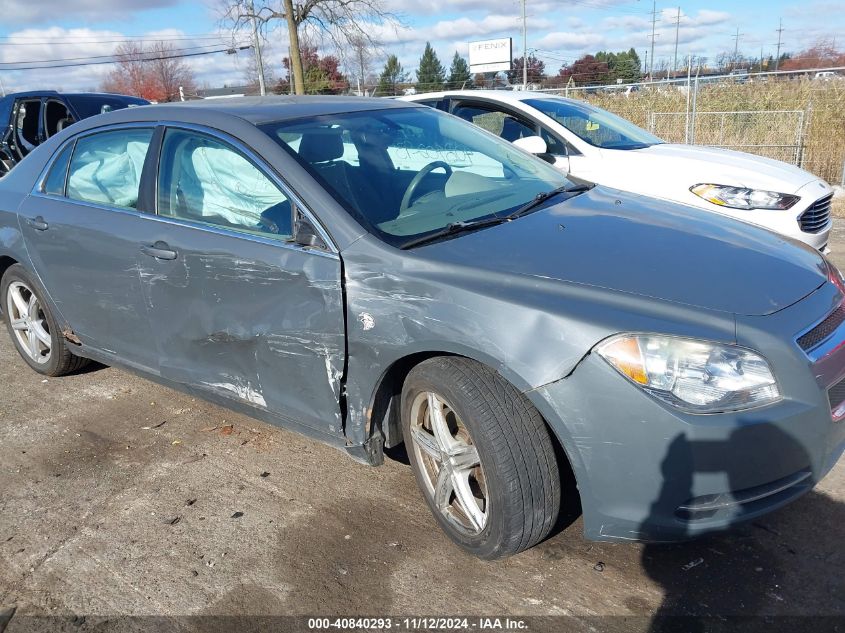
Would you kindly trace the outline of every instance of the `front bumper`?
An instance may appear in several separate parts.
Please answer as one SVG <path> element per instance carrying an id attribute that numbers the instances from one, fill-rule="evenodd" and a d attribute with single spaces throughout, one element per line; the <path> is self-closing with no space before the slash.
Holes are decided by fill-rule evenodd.
<path id="1" fill-rule="evenodd" d="M 771 406 L 730 414 L 694 415 L 683 413 L 651 397 L 623 378 L 597 355 L 589 354 L 569 377 L 528 393 L 556 432 L 573 465 L 582 502 L 585 537 L 597 540 L 675 541 L 721 530 L 777 509 L 808 491 L 830 471 L 845 449 L 845 421 L 833 421 L 827 389 L 845 378 L 845 345 L 833 346 L 823 359 L 811 359 L 794 340 L 819 317 L 825 315 L 841 296 L 833 284 L 828 284 L 803 301 L 772 316 L 738 318 L 737 335 L 741 344 L 763 351 L 775 371 L 785 398 Z"/>

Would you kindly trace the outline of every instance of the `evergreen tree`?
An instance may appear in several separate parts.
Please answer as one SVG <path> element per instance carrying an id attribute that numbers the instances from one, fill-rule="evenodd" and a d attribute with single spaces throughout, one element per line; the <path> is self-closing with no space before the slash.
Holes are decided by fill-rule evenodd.
<path id="1" fill-rule="evenodd" d="M 447 81 L 449 89 L 455 89 L 470 88 L 472 85 L 472 79 L 468 64 L 456 51 L 452 61 Z"/>
<path id="2" fill-rule="evenodd" d="M 436 53 L 428 41 L 421 59 L 417 73 L 417 92 L 429 92 L 442 90 L 445 79 L 445 70 L 439 60 Z"/>
<path id="3" fill-rule="evenodd" d="M 387 60 L 378 81 L 377 94 L 380 96 L 392 96 L 396 95 L 400 84 L 405 81 L 407 76 L 402 67 L 396 55 L 390 55 Z"/>

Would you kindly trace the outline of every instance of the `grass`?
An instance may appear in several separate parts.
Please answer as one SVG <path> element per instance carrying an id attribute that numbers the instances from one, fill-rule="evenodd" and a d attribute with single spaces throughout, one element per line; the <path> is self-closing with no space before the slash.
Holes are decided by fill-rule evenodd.
<path id="1" fill-rule="evenodd" d="M 832 215 L 837 218 L 845 219 L 845 196 L 838 196 L 834 197 L 832 207 Z"/>

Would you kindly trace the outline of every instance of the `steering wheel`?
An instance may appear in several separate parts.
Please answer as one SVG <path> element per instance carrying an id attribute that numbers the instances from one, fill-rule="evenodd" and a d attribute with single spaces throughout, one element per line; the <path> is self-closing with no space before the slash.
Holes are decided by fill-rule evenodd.
<path id="1" fill-rule="evenodd" d="M 448 164 L 442 161 L 433 161 L 421 169 L 414 177 L 407 188 L 402 199 L 399 212 L 400 214 L 407 210 L 410 204 L 416 189 L 422 180 L 435 169 L 441 168 L 445 170 L 447 178 L 452 175 L 453 170 Z"/>

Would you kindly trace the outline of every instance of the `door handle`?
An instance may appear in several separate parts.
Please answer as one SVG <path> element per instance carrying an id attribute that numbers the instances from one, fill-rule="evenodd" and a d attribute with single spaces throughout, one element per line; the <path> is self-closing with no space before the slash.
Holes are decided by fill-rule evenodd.
<path id="1" fill-rule="evenodd" d="M 32 218 L 27 219 L 27 223 L 36 230 L 40 231 L 44 231 L 49 228 L 49 224 L 39 215 L 38 217 Z"/>
<path id="2" fill-rule="evenodd" d="M 142 245 L 140 250 L 143 253 L 156 259 L 163 260 L 175 260 L 177 257 L 177 251 L 171 250 L 168 244 L 162 241 L 158 241 L 151 245 Z"/>

